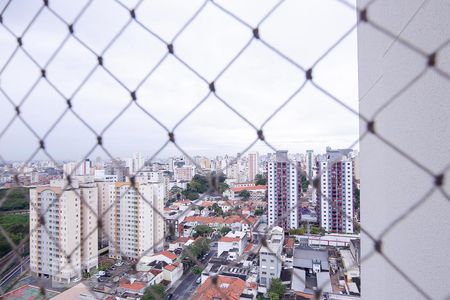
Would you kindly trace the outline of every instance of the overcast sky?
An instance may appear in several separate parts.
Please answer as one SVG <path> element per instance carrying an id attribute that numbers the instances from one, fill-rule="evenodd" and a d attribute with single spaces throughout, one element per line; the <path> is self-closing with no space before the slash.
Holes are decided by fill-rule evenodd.
<path id="1" fill-rule="evenodd" d="M 74 28 L 76 36 L 104 58 L 104 66 L 131 90 L 135 90 L 156 63 L 167 56 L 159 67 L 137 90 L 138 103 L 170 130 L 186 114 L 209 93 L 208 85 L 173 56 L 167 54 L 167 45 L 133 21 L 111 47 L 103 54 L 105 47 L 130 18 L 128 11 L 112 0 L 95 0 L 75 23 Z M 303 84 L 305 76 L 302 71 L 275 53 L 255 38 L 240 57 L 215 82 L 217 94 L 258 128 L 291 95 Z M 292 0 L 283 2 L 259 27 L 261 38 L 300 65 L 307 69 L 334 43 L 356 23 L 356 13 L 336 0 Z M 266 140 L 275 147 L 293 152 L 303 152 L 307 149 L 323 152 L 326 146 L 347 147 L 358 138 L 358 117 L 347 111 L 308 83 L 301 92 L 270 121 L 263 127 Z M 173 42 L 176 55 L 208 81 L 213 81 L 228 63 L 253 38 L 251 30 L 223 12 L 212 3 L 207 3 L 203 10 Z M 235 154 L 246 148 L 256 137 L 256 131 L 211 94 L 197 110 L 175 129 L 177 143 L 191 155 Z M 3 14 L 3 23 L 18 36 L 23 36 L 23 46 L 41 66 L 47 65 L 48 60 L 68 34 L 67 26 L 47 10 L 43 10 L 26 33 L 22 34 L 41 5 L 42 1 L 13 0 Z M 73 110 L 99 133 L 130 102 L 130 93 L 99 66 L 86 83 L 72 99 Z M 167 132 L 133 103 L 128 109 L 103 135 L 105 146 L 113 156 L 125 157 L 139 151 L 150 157 L 167 139 Z M 358 109 L 356 29 L 314 68 L 314 81 L 354 109 Z M 71 36 L 46 68 L 47 77 L 68 99 L 98 62 L 96 56 Z M 40 75 L 40 70 L 20 49 L 7 66 L 3 67 L 17 45 L 16 39 L 0 24 L 0 88 L 18 105 Z M 136 10 L 137 19 L 169 44 L 180 29 L 205 2 L 195 0 L 161 1 L 143 1 Z M 96 142 L 96 136 L 69 111 L 45 140 L 46 148 L 56 160 L 77 159 L 85 156 Z M 21 115 L 41 137 L 67 108 L 66 102 L 43 78 L 20 107 Z M 20 120 L 16 119 L 0 139 L 0 154 L 6 160 L 26 160 L 38 145 L 38 141 Z M 256 26 L 277 1 L 250 0 L 215 1 L 252 26 Z M 68 23 L 72 23 L 86 1 L 50 0 L 50 6 Z M 0 103 L 2 115 L 0 119 L 0 134 L 14 116 L 15 109 L 1 92 Z M 158 157 L 165 157 L 180 154 L 171 144 Z M 272 151 L 262 143 L 258 143 L 252 150 L 264 153 Z M 133 8 L 137 1 L 122 1 L 123 5 Z M 100 150 L 90 156 L 107 156 Z M 47 159 L 42 152 L 35 159 Z M 4 7 L 7 1 L 0 0 L 0 9 Z"/>

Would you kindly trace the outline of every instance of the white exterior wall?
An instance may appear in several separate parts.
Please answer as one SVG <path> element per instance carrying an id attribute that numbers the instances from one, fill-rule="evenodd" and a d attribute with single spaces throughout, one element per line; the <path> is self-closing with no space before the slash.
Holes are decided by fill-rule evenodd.
<path id="1" fill-rule="evenodd" d="M 53 182 L 53 186 L 38 187 L 30 190 L 30 269 L 33 275 L 38 276 L 47 276 L 56 281 L 68 282 L 81 276 L 81 250 L 78 246 L 81 240 L 80 211 L 80 200 L 74 191 L 66 191 L 62 193 L 61 186 L 58 186 L 58 182 Z M 45 220 L 45 224 L 39 225 L 39 214 L 44 214 Z M 70 265 L 66 257 L 66 254 L 71 254 Z"/>
<path id="2" fill-rule="evenodd" d="M 157 250 L 162 250 L 162 245 L 161 241 L 164 236 L 164 222 L 161 216 L 155 213 L 154 208 L 163 211 L 163 198 L 159 197 L 160 195 L 159 189 L 163 186 L 159 184 L 137 184 L 137 188 L 139 193 L 124 183 L 119 183 L 115 185 L 114 206 L 111 218 L 110 236 L 112 240 L 110 244 L 110 257 L 119 257 L 123 256 L 126 258 L 137 259 L 144 255 L 148 256 L 153 254 Z M 156 246 L 155 242 L 160 242 Z"/>
<path id="3" fill-rule="evenodd" d="M 82 198 L 80 202 L 81 210 L 80 209 L 81 239 L 81 266 L 84 270 L 88 271 L 98 266 L 98 228 L 97 224 L 98 206 L 98 187 L 93 183 L 91 184 L 85 184 L 80 187 L 80 194 Z"/>
<path id="4" fill-rule="evenodd" d="M 102 229 L 99 229 L 98 232 L 99 242 L 105 244 L 109 242 L 110 227 L 111 219 L 111 214 L 113 210 L 111 206 L 113 205 L 114 197 L 111 197 L 111 192 L 114 192 L 114 183 L 108 182 L 96 182 L 98 193 L 98 215 L 101 219 L 102 225 Z"/>
<path id="5" fill-rule="evenodd" d="M 361 211 L 362 226 L 377 239 L 384 229 L 416 203 L 421 203 L 420 207 L 410 213 L 382 238 L 384 254 L 432 299 L 448 299 L 450 291 L 448 283 L 450 260 L 449 252 L 450 204 L 441 192 L 435 191 L 425 200 L 418 202 L 433 185 L 433 178 L 376 137 L 369 133 L 360 143 Z M 449 163 L 450 128 L 449 124 L 450 108 L 450 83 L 430 68 L 418 81 L 375 118 L 375 131 L 437 175 Z M 358 29 L 359 92 L 361 96 L 367 94 L 360 103 L 360 113 L 370 119 L 375 111 L 426 67 L 427 60 L 369 25 L 362 23 Z M 368 11 L 369 18 L 427 53 L 433 53 L 450 38 L 450 1 L 436 1 L 402 0 L 394 1 L 379 0 Z M 378 253 L 362 262 L 361 272 L 363 299 L 426 299 Z M 436 56 L 437 65 L 448 73 L 450 64 L 448 43 Z M 374 249 L 373 243 L 366 234 L 362 234 L 361 259 Z M 450 190 L 450 173 L 446 170 L 443 188 L 448 194 Z M 366 124 L 361 121 L 361 132 L 366 131 Z M 358 5 L 362 7 L 369 1 L 358 1 Z"/>
<path id="6" fill-rule="evenodd" d="M 155 183 L 151 185 L 153 192 L 152 198 L 153 209 L 151 209 L 156 211 L 153 214 L 153 232 L 154 250 L 155 252 L 163 250 L 164 241 L 165 223 L 163 215 L 164 211 L 164 199 L 166 194 L 166 188 L 164 183 Z"/>

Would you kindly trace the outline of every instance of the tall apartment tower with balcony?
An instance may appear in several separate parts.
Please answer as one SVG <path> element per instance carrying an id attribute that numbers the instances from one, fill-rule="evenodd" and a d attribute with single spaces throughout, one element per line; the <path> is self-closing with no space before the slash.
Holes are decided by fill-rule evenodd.
<path id="1" fill-rule="evenodd" d="M 160 190 L 161 185 L 148 183 L 137 182 L 133 188 L 129 183 L 123 182 L 116 182 L 112 192 L 114 200 L 112 204 L 110 226 L 109 256 L 114 258 L 127 259 L 138 259 L 144 256 L 151 256 L 153 253 L 163 249 L 164 235 L 163 203 L 164 199 Z"/>
<path id="2" fill-rule="evenodd" d="M 81 277 L 83 271 L 90 271 L 98 266 L 98 244 L 96 228 L 97 224 L 97 194 L 96 187 L 85 183 L 81 184 L 76 180 L 72 180 L 70 188 L 66 187 L 66 182 L 62 180 L 54 180 L 47 186 L 39 186 L 30 190 L 30 266 L 31 274 L 37 277 L 50 278 L 54 281 L 70 283 L 74 279 Z"/>
<path id="3" fill-rule="evenodd" d="M 299 209 L 301 187 L 298 185 L 301 183 L 299 170 L 301 165 L 296 165 L 288 160 L 288 156 L 287 151 L 277 151 L 275 158 L 267 163 L 268 181 L 268 226 L 279 226 L 285 230 L 296 228 L 298 228 L 300 219 Z"/>
<path id="4" fill-rule="evenodd" d="M 320 220 L 320 226 L 329 232 L 344 233 L 353 233 L 354 199 L 354 167 L 352 153 L 352 149 L 343 149 L 333 150 L 328 147 L 326 154 L 320 156 L 317 162 L 317 167 L 320 177 L 320 189 L 321 193 L 318 196 L 318 205 Z"/>

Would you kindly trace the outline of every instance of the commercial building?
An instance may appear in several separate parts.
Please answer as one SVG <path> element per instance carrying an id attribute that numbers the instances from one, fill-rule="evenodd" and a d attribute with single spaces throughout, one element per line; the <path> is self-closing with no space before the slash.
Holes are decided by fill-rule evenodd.
<path id="1" fill-rule="evenodd" d="M 286 230 L 287 229 L 298 228 L 300 217 L 299 208 L 301 189 L 301 182 L 299 169 L 299 165 L 293 163 L 288 160 L 287 151 L 277 151 L 275 159 L 267 162 L 268 178 L 268 226 L 279 226 Z"/>
<path id="2" fill-rule="evenodd" d="M 83 271 L 90 271 L 98 266 L 98 240 L 96 228 L 97 224 L 96 216 L 98 208 L 97 187 L 91 183 L 80 183 L 76 180 L 71 181 L 71 186 L 67 188 L 67 182 L 60 180 L 54 180 L 47 186 L 39 186 L 30 190 L 30 266 L 31 274 L 38 277 L 50 278 L 55 281 L 68 283 L 75 279 L 80 278 Z"/>
<path id="3" fill-rule="evenodd" d="M 318 204 L 320 219 L 320 226 L 329 232 L 348 233 L 353 233 L 354 199 L 354 173 L 352 153 L 352 149 L 345 149 L 333 150 L 328 147 L 326 154 L 320 156 L 317 162 L 317 166 L 320 176 L 320 195 L 318 195 Z"/>

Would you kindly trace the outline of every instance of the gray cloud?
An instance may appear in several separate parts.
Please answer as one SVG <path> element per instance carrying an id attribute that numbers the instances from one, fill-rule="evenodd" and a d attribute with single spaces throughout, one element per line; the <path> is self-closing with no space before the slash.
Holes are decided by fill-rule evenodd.
<path id="1" fill-rule="evenodd" d="M 258 128 L 304 81 L 304 73 L 266 47 L 259 40 L 253 40 L 248 48 L 216 82 L 217 94 Z M 358 138 L 358 118 L 308 83 L 263 129 L 269 143 L 276 147 L 299 153 L 311 148 L 322 152 L 326 146 L 347 147 Z M 261 37 L 307 69 L 330 46 L 356 22 L 356 13 L 337 1 L 311 1 L 286 1 L 260 27 Z M 209 2 L 203 11 L 173 43 L 176 54 L 209 81 L 214 80 L 219 73 L 251 38 L 252 31 L 224 13 Z M 234 154 L 241 151 L 256 138 L 256 131 L 212 95 L 174 131 L 180 146 L 192 155 Z M 137 90 L 138 103 L 171 130 L 179 120 L 209 92 L 208 85 L 172 56 L 168 56 L 161 65 Z M 166 45 L 136 24 L 131 24 L 104 55 L 104 65 L 132 91 L 153 67 L 167 52 Z M 98 133 L 130 102 L 130 93 L 99 67 L 72 100 L 74 110 Z M 150 157 L 167 139 L 166 131 L 133 103 L 129 108 L 103 135 L 105 147 L 115 156 L 128 156 L 131 152 L 140 151 Z M 314 68 L 314 80 L 353 109 L 358 109 L 356 38 L 355 30 Z M 128 11 L 113 1 L 97 0 L 90 5 L 86 12 L 75 24 L 75 34 L 99 54 L 129 17 Z M 47 78 L 67 97 L 71 97 L 77 87 L 96 64 L 96 55 L 87 50 L 71 36 L 47 69 Z M 181 27 L 203 3 L 202 1 L 145 1 L 136 11 L 138 19 L 169 43 Z M 96 136 L 69 111 L 46 139 L 47 150 L 57 159 L 76 159 L 84 156 L 96 143 Z M 21 108 L 22 116 L 41 137 L 67 108 L 65 100 L 42 79 Z M 45 10 L 24 37 L 24 47 L 42 66 L 67 34 L 67 27 Z M 1 73 L 0 86 L 16 105 L 40 75 L 40 70 L 19 50 L 9 66 Z M 7 160 L 27 159 L 38 146 L 38 140 L 18 118 L 0 140 L 0 154 Z M 217 1 L 254 27 L 274 4 L 274 1 Z M 4 23 L 19 36 L 40 5 L 34 2 L 14 1 L 4 14 Z M 51 1 L 51 6 L 70 24 L 84 2 Z M 0 65 L 4 63 L 14 49 L 17 41 L 0 25 Z M 3 113 L 0 122 L 1 131 L 14 116 L 15 111 L 4 95 L 0 93 L 0 104 Z M 179 154 L 175 147 L 171 146 L 161 153 L 160 157 Z M 272 151 L 265 145 L 259 143 L 252 149 L 264 152 Z M 124 6 L 133 7 L 135 1 L 124 1 Z M 102 151 L 98 150 L 91 155 L 106 156 Z M 42 151 L 36 158 L 46 159 Z"/>

